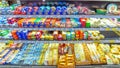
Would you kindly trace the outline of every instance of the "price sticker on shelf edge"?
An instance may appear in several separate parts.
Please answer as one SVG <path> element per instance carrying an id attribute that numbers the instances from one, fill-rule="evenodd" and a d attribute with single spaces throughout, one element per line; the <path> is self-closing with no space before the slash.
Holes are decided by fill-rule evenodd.
<path id="1" fill-rule="evenodd" d="M 94 40 L 93 42 L 96 43 L 100 43 L 102 41 L 98 40 Z"/>
<path id="2" fill-rule="evenodd" d="M 106 31 L 110 31 L 110 28 L 106 28 Z"/>
<path id="3" fill-rule="evenodd" d="M 115 28 L 112 28 L 113 31 L 117 31 L 119 29 Z"/>
<path id="4" fill-rule="evenodd" d="M 110 43 L 115 43 L 115 40 L 109 40 Z"/>

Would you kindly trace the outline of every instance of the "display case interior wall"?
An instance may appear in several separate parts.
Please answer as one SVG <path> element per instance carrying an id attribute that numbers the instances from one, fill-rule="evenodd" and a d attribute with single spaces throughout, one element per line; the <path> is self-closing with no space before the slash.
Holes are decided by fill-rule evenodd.
<path id="1" fill-rule="evenodd" d="M 6 0 L 4 1 L 8 2 L 9 5 L 16 4 L 17 2 L 17 0 Z M 0 0 L 1 3 L 2 0 Z"/>
<path id="2" fill-rule="evenodd" d="M 112 11 L 112 14 L 116 15 L 120 14 L 120 2 L 108 1 L 68 1 L 70 0 L 66 1 L 68 0 L 62 1 L 64 0 L 61 1 L 57 0 L 59 1 L 51 0 L 52 1 L 48 0 L 44 1 L 34 0 L 35 1 L 29 0 L 21 0 L 21 4 L 24 5 L 29 5 L 30 7 L 31 2 L 33 5 L 33 3 L 38 5 L 39 6 L 43 5 L 46 6 L 57 6 L 56 3 L 62 2 L 60 3 L 64 2 L 62 3 L 66 2 L 65 6 L 70 7 L 70 6 L 74 6 L 78 8 L 79 7 L 83 7 L 89 9 L 90 9 L 90 13 L 88 9 L 88 13 L 87 14 L 91 15 L 96 14 L 97 11 L 97 14 L 104 14 L 102 15 L 106 14 L 106 10 L 108 13 L 108 11 Z M 116 10 L 118 11 L 115 11 L 115 12 L 111 10 L 111 8 L 112 6 L 117 7 L 113 9 Z M 80 15 L 82 14 L 84 13 L 80 13 Z M 55 4 L 52 4 L 53 3 Z"/>
<path id="3" fill-rule="evenodd" d="M 110 2 L 106 1 L 65 1 L 67 0 L 61 1 L 55 1 L 53 0 L 49 1 L 51 0 L 46 0 L 45 2 L 38 0 L 32 0 L 34 1 L 30 0 L 31 1 L 27 0 L 21 0 L 22 5 L 29 5 L 29 3 L 34 3 L 32 2 L 39 4 L 40 3 L 53 2 L 66 2 L 71 4 L 75 4 L 75 6 L 79 6 L 77 5 L 84 6 L 90 8 L 102 8 L 102 9 L 106 8 L 107 5 L 111 3 L 117 4 L 118 8 L 120 8 L 120 2 L 114 2 L 108 1 Z"/>

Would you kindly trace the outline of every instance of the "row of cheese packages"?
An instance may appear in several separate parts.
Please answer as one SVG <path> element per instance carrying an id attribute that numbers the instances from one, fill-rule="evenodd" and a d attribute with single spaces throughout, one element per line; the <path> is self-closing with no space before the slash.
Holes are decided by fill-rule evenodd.
<path id="1" fill-rule="evenodd" d="M 76 44 L 74 45 L 75 53 L 75 61 L 77 65 L 82 65 L 97 64 L 120 64 L 120 48 L 119 44 L 103 44 L 93 43 L 87 44 L 83 44 L 79 43 L 81 44 Z"/>

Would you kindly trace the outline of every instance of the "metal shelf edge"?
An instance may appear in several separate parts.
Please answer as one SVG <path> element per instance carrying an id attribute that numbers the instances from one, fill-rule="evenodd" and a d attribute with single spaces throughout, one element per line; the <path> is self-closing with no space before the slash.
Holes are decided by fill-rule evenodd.
<path id="1" fill-rule="evenodd" d="M 24 66 L 20 65 L 0 65 L 0 68 L 7 68 L 5 67 L 10 68 L 57 68 L 57 66 L 31 66 L 33 65 L 26 66 L 22 65 Z M 120 66 L 120 65 L 88 65 L 84 66 L 76 66 L 76 68 L 119 68 Z"/>
<path id="2" fill-rule="evenodd" d="M 7 28 L 1 27 L 0 26 L 0 30 L 7 30 L 5 29 L 14 30 L 52 30 L 50 31 L 57 30 L 62 30 L 66 31 L 71 30 L 94 30 L 107 31 L 113 31 L 111 30 L 116 31 L 120 30 L 120 28 L 18 28 L 10 27 L 12 28 L 5 27 Z"/>
<path id="3" fill-rule="evenodd" d="M 92 40 L 88 41 L 90 40 L 86 40 L 74 41 L 45 41 L 31 40 L 0 40 L 0 42 L 4 42 L 13 41 L 16 43 L 87 43 L 85 42 L 90 43 L 120 43 L 120 42 L 119 38 L 118 40 Z"/>
<path id="4" fill-rule="evenodd" d="M 116 15 L 0 15 L 2 18 L 2 16 L 5 17 L 20 17 L 24 18 L 33 17 L 45 17 L 48 18 L 46 17 L 57 18 L 120 18 L 120 16 L 118 15 L 114 16 Z"/>

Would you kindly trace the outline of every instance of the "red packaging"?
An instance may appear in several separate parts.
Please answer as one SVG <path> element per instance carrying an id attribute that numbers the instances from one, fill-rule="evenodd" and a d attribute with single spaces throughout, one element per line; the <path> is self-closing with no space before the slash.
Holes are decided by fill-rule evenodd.
<path id="1" fill-rule="evenodd" d="M 59 50 L 59 54 L 62 55 L 66 53 L 65 49 L 66 47 L 66 45 L 64 43 L 59 45 L 59 49 L 57 50 Z"/>
<path id="2" fill-rule="evenodd" d="M 58 40 L 61 41 L 63 40 L 62 34 L 58 34 Z"/>
<path id="3" fill-rule="evenodd" d="M 15 15 L 21 14 L 25 14 L 23 13 L 22 12 L 22 8 L 25 6 L 20 6 L 16 8 L 14 12 Z"/>
<path id="4" fill-rule="evenodd" d="M 80 18 L 80 20 L 82 28 L 85 28 L 86 26 L 86 24 L 87 18 Z"/>

